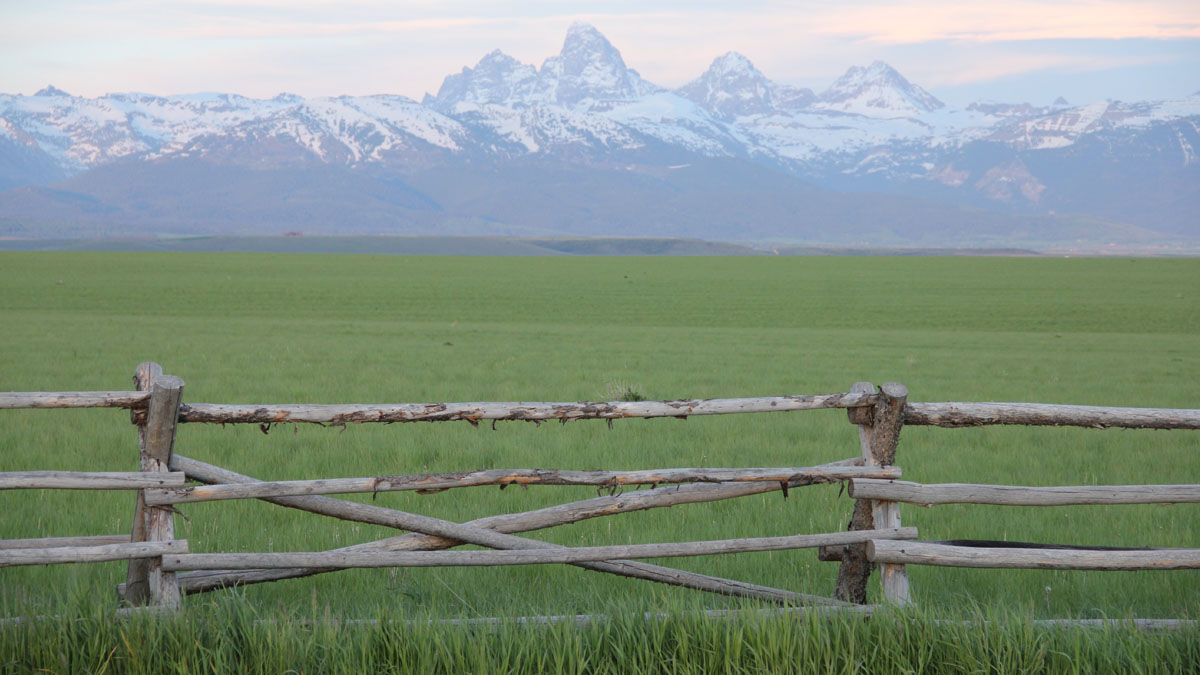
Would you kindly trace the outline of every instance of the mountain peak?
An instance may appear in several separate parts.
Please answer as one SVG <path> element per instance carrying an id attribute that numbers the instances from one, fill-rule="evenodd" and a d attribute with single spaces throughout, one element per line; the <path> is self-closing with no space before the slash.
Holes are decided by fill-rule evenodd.
<path id="1" fill-rule="evenodd" d="M 820 95 L 821 107 L 876 117 L 889 117 L 917 115 L 944 107 L 943 103 L 923 89 L 911 83 L 887 63 L 877 60 L 867 67 L 853 66 L 828 89 Z"/>
<path id="2" fill-rule="evenodd" d="M 533 66 L 520 63 L 514 58 L 497 49 L 482 57 L 474 68 L 464 67 L 460 73 L 449 75 L 445 78 L 436 96 L 427 98 L 437 110 L 444 112 L 452 110 L 459 102 L 479 105 L 512 103 L 530 89 L 537 73 Z"/>
<path id="3" fill-rule="evenodd" d="M 868 73 L 893 77 L 903 79 L 895 69 L 885 62 L 877 59 L 873 61 L 867 69 L 866 69 Z"/>
<path id="4" fill-rule="evenodd" d="M 719 117 L 730 119 L 740 116 L 770 113 L 774 108 L 772 100 L 773 84 L 744 56 L 736 52 L 728 52 L 715 59 L 707 70 L 700 77 L 677 90 L 679 95 L 692 101 Z"/>
<path id="5" fill-rule="evenodd" d="M 566 35 L 566 41 L 570 41 L 573 39 L 598 39 L 608 43 L 607 39 L 591 24 L 580 20 L 575 20 L 568 27 Z"/>
<path id="6" fill-rule="evenodd" d="M 589 62 L 609 65 L 625 70 L 626 66 L 618 50 L 593 26 L 584 22 L 576 21 L 570 25 L 558 58 L 562 61 L 571 61 L 582 66 Z"/>
<path id="7" fill-rule="evenodd" d="M 716 58 L 710 66 L 709 72 L 732 73 L 759 73 L 750 60 L 742 54 L 734 51 L 730 51 Z"/>
<path id="8" fill-rule="evenodd" d="M 626 66 L 618 50 L 594 26 L 578 21 L 570 24 L 559 55 L 547 59 L 538 74 L 538 97 L 569 106 L 573 106 L 586 101 L 595 102 L 632 99 L 658 89 L 641 79 L 637 73 Z"/>
<path id="9" fill-rule="evenodd" d="M 58 96 L 68 97 L 72 96 L 68 93 L 51 85 L 47 85 L 46 87 L 36 92 L 33 96 L 42 97 L 47 97 Z"/>
<path id="10" fill-rule="evenodd" d="M 501 67 L 520 65 L 519 61 L 503 52 L 499 49 L 495 49 L 484 56 L 483 56 L 476 65 L 477 69 L 486 65 Z"/>

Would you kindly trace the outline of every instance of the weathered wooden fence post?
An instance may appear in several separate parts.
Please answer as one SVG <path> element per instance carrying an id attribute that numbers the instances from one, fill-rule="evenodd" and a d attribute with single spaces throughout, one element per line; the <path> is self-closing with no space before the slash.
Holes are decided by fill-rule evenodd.
<path id="1" fill-rule="evenodd" d="M 902 383 L 886 383 L 879 388 L 879 398 L 874 408 L 852 408 L 847 411 L 851 422 L 858 425 L 861 449 L 867 466 L 889 466 L 894 464 L 908 391 Z M 866 588 L 872 565 L 867 559 L 865 543 L 844 547 L 834 596 L 840 600 L 862 604 L 866 603 Z M 901 526 L 899 511 L 896 502 L 856 499 L 849 530 L 863 530 L 881 528 L 897 528 Z M 909 603 L 909 588 L 906 567 L 888 564 L 881 567 L 881 579 L 884 597 L 889 602 L 902 605 Z M 875 389 L 870 382 L 858 382 L 851 389 L 851 393 L 871 393 Z"/>
<path id="2" fill-rule="evenodd" d="M 139 390 L 151 392 L 148 408 L 145 412 L 144 421 L 138 422 L 139 447 L 141 472 L 167 472 L 171 454 L 173 450 L 178 417 L 184 383 L 180 378 L 163 374 L 159 364 L 147 362 L 139 365 L 135 374 L 135 382 Z M 162 558 L 131 560 L 127 575 L 125 599 L 129 604 L 142 605 L 149 603 L 170 608 L 178 607 L 180 603 L 180 591 L 175 572 L 162 571 Z M 173 510 L 169 507 L 145 506 L 143 493 L 139 490 L 136 505 L 130 541 L 170 541 L 174 539 Z M 139 418 L 138 411 L 133 412 L 135 423 Z"/>

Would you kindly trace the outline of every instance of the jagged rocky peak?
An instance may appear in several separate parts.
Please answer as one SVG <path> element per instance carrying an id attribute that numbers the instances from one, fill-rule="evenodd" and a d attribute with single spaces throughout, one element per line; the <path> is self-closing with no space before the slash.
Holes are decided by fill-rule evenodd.
<path id="1" fill-rule="evenodd" d="M 770 113 L 773 109 L 773 85 L 746 57 L 736 52 L 728 52 L 714 60 L 706 72 L 696 79 L 677 90 L 679 95 L 692 101 L 718 117 L 729 119 L 747 115 Z"/>
<path id="2" fill-rule="evenodd" d="M 532 65 L 523 64 L 497 49 L 484 56 L 474 68 L 464 67 L 460 73 L 449 75 L 444 79 L 436 97 L 425 99 L 427 104 L 431 103 L 437 110 L 446 111 L 453 109 L 457 103 L 488 104 L 511 104 L 528 90 L 536 77 L 537 71 Z"/>
<path id="3" fill-rule="evenodd" d="M 54 97 L 58 96 L 65 97 L 70 97 L 70 94 L 52 85 L 49 85 L 44 88 L 36 92 L 33 96 L 42 97 Z"/>
<path id="4" fill-rule="evenodd" d="M 658 89 L 643 80 L 635 71 L 627 68 L 618 50 L 593 26 L 577 21 L 569 27 L 560 55 L 548 58 L 539 73 L 537 89 L 541 97 L 564 105 L 573 106 L 585 102 L 600 102 L 630 100 Z"/>
<path id="5" fill-rule="evenodd" d="M 930 93 L 910 82 L 889 65 L 881 61 L 875 61 L 868 67 L 853 66 L 819 97 L 822 107 L 872 116 L 889 116 L 919 114 L 942 108 L 944 104 Z"/>

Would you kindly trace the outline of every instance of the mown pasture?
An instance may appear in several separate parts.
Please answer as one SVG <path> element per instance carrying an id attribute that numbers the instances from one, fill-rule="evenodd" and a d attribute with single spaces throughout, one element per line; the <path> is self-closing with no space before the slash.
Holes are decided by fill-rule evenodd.
<path id="1" fill-rule="evenodd" d="M 913 401 L 1025 401 L 1153 407 L 1200 408 L 1200 260 L 1181 259 L 815 258 L 519 258 L 143 253 L 0 253 L 0 390 L 123 389 L 138 361 L 155 360 L 186 381 L 185 403 L 414 402 L 489 400 L 598 400 L 628 388 L 654 399 L 840 392 L 857 380 L 904 382 Z M 500 468 L 626 469 L 672 467 L 804 466 L 857 455 L 857 436 L 841 410 L 764 415 L 534 425 L 529 423 L 364 425 L 344 429 L 185 425 L 175 451 L 261 478 L 277 480 Z M 695 603 L 693 593 L 561 567 L 348 571 L 186 599 L 187 606 L 221 603 L 233 594 L 255 608 L 321 607 L 348 617 L 566 614 Z M 956 430 L 905 428 L 897 458 L 910 481 L 1028 484 L 1200 483 L 1197 432 L 1003 428 Z M 922 607 L 987 607 L 1033 617 L 1194 616 L 1200 606 L 1200 576 L 1195 572 L 1041 572 L 910 568 L 914 598 Z M 1181 506 L 1036 508 L 961 506 L 901 509 L 906 524 L 919 526 L 923 539 L 971 538 L 1128 546 L 1196 546 L 1200 540 L 1200 510 Z M 818 486 L 742 500 L 617 516 L 533 534 L 569 546 L 841 531 L 853 504 L 836 486 Z M 136 441 L 126 413 L 110 410 L 0 411 L 0 470 L 130 470 L 136 466 Z M 251 501 L 183 505 L 176 532 L 197 552 L 327 549 L 393 535 L 383 528 L 347 524 Z M 2 538 L 128 532 L 133 500 L 129 493 L 0 492 Z M 3 614 L 51 613 L 89 596 L 109 605 L 124 564 L 5 569 L 0 574 Z M 432 494 L 384 493 L 350 498 L 459 521 L 595 496 L 589 488 L 473 489 Z M 830 594 L 837 567 L 799 551 L 663 561 L 668 565 L 812 593 Z M 742 604 L 705 596 L 708 608 Z"/>

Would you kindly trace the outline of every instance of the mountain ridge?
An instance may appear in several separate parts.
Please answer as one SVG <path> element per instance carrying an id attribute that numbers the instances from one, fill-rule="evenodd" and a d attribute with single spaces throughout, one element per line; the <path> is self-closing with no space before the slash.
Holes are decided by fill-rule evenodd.
<path id="1" fill-rule="evenodd" d="M 1060 213 L 1094 222 L 1098 238 L 1120 231 L 1136 238 L 1200 237 L 1200 227 L 1189 214 L 1200 211 L 1200 95 L 1165 101 L 1038 105 L 987 102 L 957 108 L 946 105 L 884 62 L 852 67 L 821 93 L 772 81 L 740 53 L 719 55 L 699 77 L 672 91 L 646 81 L 625 63 L 619 51 L 594 27 L 579 23 L 570 26 L 560 51 L 535 68 L 496 50 L 444 80 L 438 92 L 418 102 L 396 94 L 307 98 L 286 94 L 262 100 L 221 93 L 172 96 L 126 93 L 87 99 L 48 86 L 32 96 L 0 95 L 0 220 L 27 222 L 119 217 L 138 222 L 155 209 L 128 200 L 147 183 L 164 192 L 180 192 L 143 168 L 178 166 L 180 176 L 202 164 L 289 175 L 291 181 L 320 181 L 336 174 L 339 193 L 313 183 L 306 189 L 342 206 L 345 221 L 384 227 L 387 219 L 356 200 L 373 185 L 420 182 L 423 176 L 457 171 L 480 180 L 477 167 L 519 171 L 520 166 L 568 167 L 590 185 L 607 185 L 622 172 L 664 177 L 680 166 L 730 159 L 763 167 L 813 187 L 812 200 L 839 204 L 838 191 L 852 191 L 879 204 L 890 203 L 887 194 L 917 199 L 905 208 L 927 211 L 926 202 L 941 203 L 967 222 L 981 213 L 1059 221 Z M 452 223 L 421 217 L 394 227 L 428 227 L 523 228 L 493 199 L 495 211 L 445 215 Z M 775 214 L 761 236 L 789 240 L 801 229 L 767 205 L 751 205 L 750 212 Z M 537 214 L 521 214 L 557 232 L 576 233 L 584 218 L 570 209 L 552 209 L 565 220 L 549 224 Z M 659 178 L 657 198 L 639 206 L 649 218 L 672 202 L 673 183 Z M 518 202 L 548 189 L 548 184 L 508 185 Z M 212 222 L 201 205 L 179 193 L 177 203 L 193 203 L 197 221 Z M 733 222 L 713 236 L 742 241 Z M 268 187 L 280 182 L 251 172 L 245 180 Z M 738 185 L 749 172 L 731 169 L 726 182 Z M 723 190 L 721 180 L 711 180 L 706 189 Z M 1022 226 L 1012 221 L 1012 236 L 1020 238 Z M 20 190 L 30 186 L 54 186 L 47 190 Z M 785 194 L 761 197 L 789 202 Z M 873 236 L 888 238 L 883 225 Z"/>

